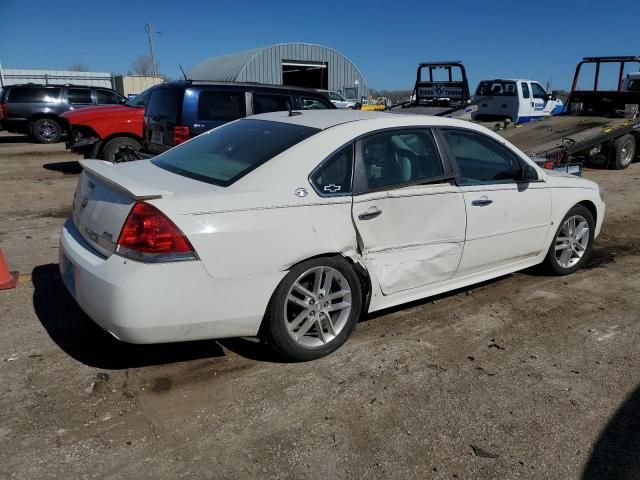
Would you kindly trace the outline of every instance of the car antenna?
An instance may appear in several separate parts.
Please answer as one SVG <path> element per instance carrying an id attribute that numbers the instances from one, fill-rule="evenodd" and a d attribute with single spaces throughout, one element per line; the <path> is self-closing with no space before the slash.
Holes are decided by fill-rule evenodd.
<path id="1" fill-rule="evenodd" d="M 179 67 L 183 75 L 184 79 L 184 80 L 188 80 L 188 79 L 184 71 L 182 66 L 179 63 Z"/>

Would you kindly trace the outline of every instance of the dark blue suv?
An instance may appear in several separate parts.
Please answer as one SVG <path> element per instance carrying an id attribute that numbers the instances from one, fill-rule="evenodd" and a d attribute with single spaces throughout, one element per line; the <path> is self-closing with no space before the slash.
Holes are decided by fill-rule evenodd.
<path id="1" fill-rule="evenodd" d="M 143 152 L 150 156 L 161 153 L 176 145 L 213 128 L 234 120 L 255 114 L 277 111 L 319 109 L 331 109 L 335 108 L 325 93 L 309 89 L 262 84 L 194 81 L 187 80 L 166 83 L 156 88 L 151 95 L 147 104 L 144 117 Z"/>

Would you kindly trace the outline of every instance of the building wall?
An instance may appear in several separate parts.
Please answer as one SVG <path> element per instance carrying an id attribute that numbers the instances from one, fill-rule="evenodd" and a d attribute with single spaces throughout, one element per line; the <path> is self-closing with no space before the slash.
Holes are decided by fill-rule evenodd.
<path id="1" fill-rule="evenodd" d="M 136 95 L 150 87 L 161 83 L 165 80 L 163 77 L 157 76 L 128 75 L 122 76 L 123 75 L 114 77 L 115 90 L 119 93 L 127 97 L 130 95 Z"/>
<path id="2" fill-rule="evenodd" d="M 328 86 L 330 90 L 341 90 L 345 87 L 352 87 L 357 79 L 359 83 L 359 96 L 368 96 L 367 85 L 362 75 L 351 61 L 335 50 L 315 45 L 292 43 L 265 48 L 256 54 L 240 72 L 237 81 L 249 81 L 282 85 L 282 60 L 322 62 L 327 62 L 329 71 Z"/>
<path id="3" fill-rule="evenodd" d="M 28 83 L 32 83 L 46 85 L 57 85 L 72 84 L 90 86 L 96 86 L 109 88 L 113 88 L 113 82 L 112 75 L 107 72 L 85 72 L 54 70 L 9 69 L 0 69 L 0 86 Z"/>

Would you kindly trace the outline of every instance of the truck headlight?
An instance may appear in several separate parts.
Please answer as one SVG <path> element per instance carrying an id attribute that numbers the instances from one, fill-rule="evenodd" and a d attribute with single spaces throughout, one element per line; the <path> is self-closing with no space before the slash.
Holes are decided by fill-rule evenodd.
<path id="1" fill-rule="evenodd" d="M 599 184 L 598 185 L 600 199 L 604 202 L 605 194 L 605 188 Z"/>

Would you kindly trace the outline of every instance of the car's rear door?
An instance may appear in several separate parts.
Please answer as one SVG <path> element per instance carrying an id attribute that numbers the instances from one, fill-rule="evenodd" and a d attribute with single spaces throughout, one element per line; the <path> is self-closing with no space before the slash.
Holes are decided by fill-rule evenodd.
<path id="1" fill-rule="evenodd" d="M 166 87 L 160 87 L 153 91 L 146 106 L 144 120 L 144 142 L 147 149 L 154 153 L 160 153 L 172 147 L 174 143 L 174 130 L 179 121 L 181 104 L 183 95 L 183 88 L 179 86 L 168 86 Z"/>
<path id="2" fill-rule="evenodd" d="M 356 145 L 356 162 L 352 216 L 359 236 L 363 258 L 369 270 L 373 271 L 384 295 L 389 295 L 449 279 L 455 274 L 462 255 L 466 221 L 464 200 L 461 191 L 454 183 L 450 166 L 441 155 L 432 132 L 427 128 L 411 128 L 382 131 L 359 140 Z"/>
<path id="3" fill-rule="evenodd" d="M 464 251 L 457 275 L 462 276 L 533 258 L 544 249 L 551 218 L 551 197 L 545 181 L 523 181 L 524 162 L 511 149 L 486 135 L 466 129 L 448 128 L 440 131 L 450 156 L 455 159 L 459 184 L 463 195 L 467 214 L 467 224 Z"/>

